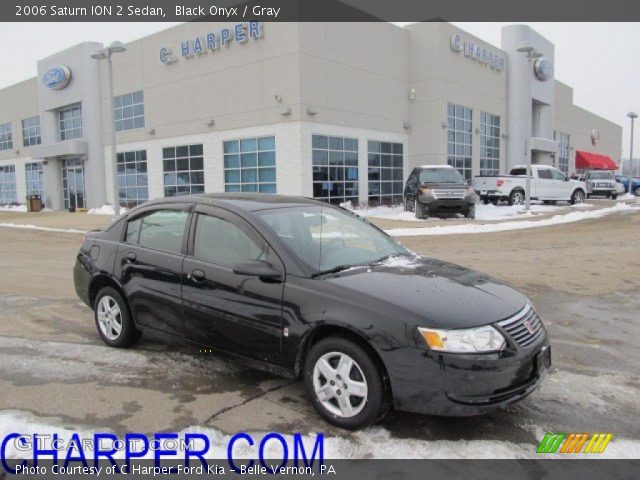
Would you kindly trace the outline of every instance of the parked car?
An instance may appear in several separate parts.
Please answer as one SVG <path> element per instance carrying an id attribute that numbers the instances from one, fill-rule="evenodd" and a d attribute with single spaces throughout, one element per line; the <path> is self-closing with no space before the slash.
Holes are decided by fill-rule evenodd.
<path id="1" fill-rule="evenodd" d="M 616 199 L 618 194 L 616 187 L 616 182 L 614 173 L 606 170 L 590 170 L 585 173 L 581 180 L 585 181 L 587 190 L 587 198 L 591 196 L 604 196 L 609 198 Z"/>
<path id="2" fill-rule="evenodd" d="M 239 194 L 208 194 L 152 200 L 125 213 L 104 230 L 87 233 L 74 268 L 74 286 L 80 298 L 93 309 L 97 330 L 103 341 L 112 347 L 128 347 L 145 331 L 158 332 L 229 353 L 251 364 L 291 378 L 301 377 L 315 410 L 329 422 L 344 428 L 358 428 L 379 420 L 391 407 L 410 412 L 453 416 L 483 414 L 523 398 L 539 386 L 551 361 L 548 333 L 528 298 L 505 283 L 465 267 L 418 256 L 368 222 L 338 207 L 301 197 Z"/>
<path id="3" fill-rule="evenodd" d="M 531 186 L 530 199 L 552 203 L 559 201 L 566 201 L 572 204 L 583 203 L 586 196 L 586 187 L 583 181 L 574 180 L 569 178 L 559 170 L 551 166 L 545 165 L 532 165 Z M 484 203 L 506 201 L 511 205 L 518 205 L 524 203 L 526 195 L 526 165 L 520 165 L 512 168 L 507 176 L 475 176 L 474 185 L 476 193 Z"/>
<path id="4" fill-rule="evenodd" d="M 618 183 L 623 187 L 625 193 L 629 193 L 629 180 L 628 176 L 621 175 L 617 173 L 615 177 Z M 640 177 L 632 177 L 632 186 L 631 190 L 636 196 L 640 196 Z"/>
<path id="5" fill-rule="evenodd" d="M 441 213 L 460 213 L 469 218 L 475 218 L 475 210 L 476 196 L 474 190 L 469 185 L 460 172 L 451 166 L 447 165 L 423 165 L 412 170 L 405 185 L 404 194 L 404 203 L 405 211 L 414 211 L 417 218 L 422 219 Z"/>

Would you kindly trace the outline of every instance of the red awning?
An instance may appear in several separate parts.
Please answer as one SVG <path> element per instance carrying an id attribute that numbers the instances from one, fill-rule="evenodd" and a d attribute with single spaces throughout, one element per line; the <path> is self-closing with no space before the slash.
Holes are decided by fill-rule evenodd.
<path id="1" fill-rule="evenodd" d="M 614 170 L 618 170 L 618 165 L 608 156 L 584 151 L 576 150 L 575 167 L 579 169 Z"/>

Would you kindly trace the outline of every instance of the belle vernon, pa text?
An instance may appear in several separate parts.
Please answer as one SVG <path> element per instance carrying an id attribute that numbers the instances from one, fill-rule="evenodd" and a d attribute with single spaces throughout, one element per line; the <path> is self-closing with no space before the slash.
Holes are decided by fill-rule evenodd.
<path id="1" fill-rule="evenodd" d="M 17 5 L 16 16 L 28 16 L 32 17 L 49 15 L 57 17 L 78 16 L 97 16 L 156 17 L 165 18 L 166 14 L 163 7 L 154 7 L 150 6 L 138 7 L 127 5 L 93 5 L 85 7 L 78 7 L 34 5 L 29 6 Z M 178 17 L 195 18 L 207 15 L 224 18 L 241 16 L 254 18 L 269 17 L 276 19 L 281 11 L 280 7 L 275 8 L 258 6 L 249 7 L 248 5 L 237 7 L 199 6 L 191 7 L 176 5 L 174 14 Z"/>

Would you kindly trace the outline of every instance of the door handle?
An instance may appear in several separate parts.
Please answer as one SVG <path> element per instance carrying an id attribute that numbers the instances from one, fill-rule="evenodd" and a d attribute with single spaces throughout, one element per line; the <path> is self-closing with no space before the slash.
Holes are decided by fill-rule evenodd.
<path id="1" fill-rule="evenodd" d="M 137 258 L 136 254 L 133 252 L 128 252 L 126 256 L 127 256 L 127 260 L 130 262 L 135 262 Z"/>
<path id="2" fill-rule="evenodd" d="M 204 279 L 205 281 L 205 274 L 202 270 L 196 269 L 194 270 L 193 270 L 191 274 L 191 278 L 194 282 L 198 283 L 203 281 Z"/>

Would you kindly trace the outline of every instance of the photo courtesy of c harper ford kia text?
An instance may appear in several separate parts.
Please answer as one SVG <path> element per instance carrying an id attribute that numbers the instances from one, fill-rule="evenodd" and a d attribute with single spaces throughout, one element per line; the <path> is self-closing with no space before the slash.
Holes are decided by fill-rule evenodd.
<path id="1" fill-rule="evenodd" d="M 572 4 L 523 5 L 510 12 L 493 5 L 371 1 L 365 5 L 354 0 L 246 2 L 69 2 L 0 5 L 0 41 L 4 46 L 0 88 L 0 478 L 210 476 L 371 476 L 422 478 L 426 475 L 528 478 L 532 469 L 544 477 L 632 478 L 640 457 L 640 354 L 636 346 L 640 337 L 640 144 L 638 128 L 640 65 L 626 47 L 640 42 L 633 5 L 616 1 L 599 15 Z"/>

